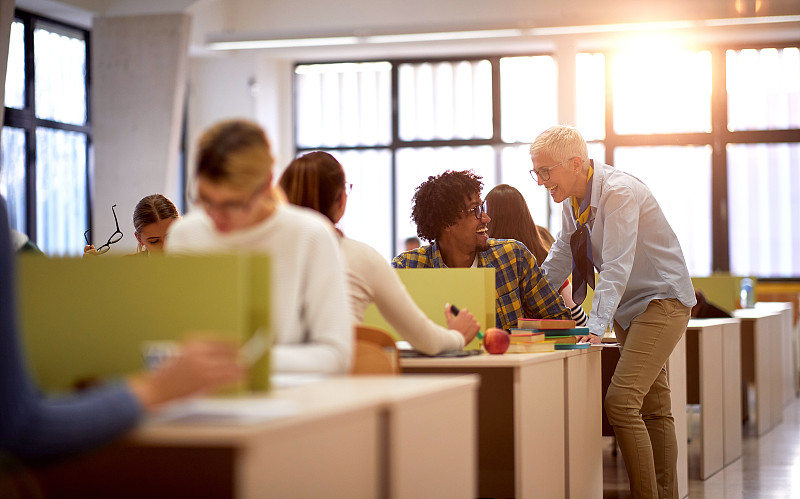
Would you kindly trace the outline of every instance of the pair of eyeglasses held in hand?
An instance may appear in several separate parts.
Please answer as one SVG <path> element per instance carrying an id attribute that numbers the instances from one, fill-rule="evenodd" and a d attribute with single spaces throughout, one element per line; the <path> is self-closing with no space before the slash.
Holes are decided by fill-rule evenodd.
<path id="1" fill-rule="evenodd" d="M 114 204 L 111 209 L 115 220 L 116 228 L 115 232 L 111 235 L 106 243 L 100 247 L 96 248 L 97 253 L 101 254 L 106 252 L 110 249 L 110 245 L 116 243 L 123 238 L 123 234 L 119 227 L 118 220 L 115 211 L 116 204 Z M 87 229 L 84 233 L 84 235 L 87 245 L 91 244 L 88 236 L 91 229 Z"/>

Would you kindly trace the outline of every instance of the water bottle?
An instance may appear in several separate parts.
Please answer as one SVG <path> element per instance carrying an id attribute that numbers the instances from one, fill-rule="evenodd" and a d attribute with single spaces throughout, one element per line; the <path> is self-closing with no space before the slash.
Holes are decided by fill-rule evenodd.
<path id="1" fill-rule="evenodd" d="M 753 285 L 753 281 L 748 277 L 746 277 L 741 280 L 740 287 L 740 308 L 754 308 L 755 299 Z"/>

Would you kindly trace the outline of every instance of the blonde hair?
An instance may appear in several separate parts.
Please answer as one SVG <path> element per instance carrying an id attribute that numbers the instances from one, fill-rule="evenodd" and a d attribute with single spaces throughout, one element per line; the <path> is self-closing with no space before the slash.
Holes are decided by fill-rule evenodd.
<path id="1" fill-rule="evenodd" d="M 566 125 L 557 125 L 547 129 L 538 136 L 532 144 L 530 148 L 530 155 L 532 156 L 536 153 L 542 153 L 547 155 L 557 163 L 566 162 L 566 160 L 576 157 L 582 158 L 583 164 L 583 169 L 588 170 L 589 164 L 589 160 L 586 142 L 576 128 Z"/>
<path id="2" fill-rule="evenodd" d="M 271 174 L 274 161 L 268 139 L 263 129 L 257 124 L 249 121 L 237 119 L 217 123 L 203 133 L 198 142 L 198 150 L 197 175 L 215 183 L 223 184 L 235 188 L 255 188 L 267 182 Z"/>

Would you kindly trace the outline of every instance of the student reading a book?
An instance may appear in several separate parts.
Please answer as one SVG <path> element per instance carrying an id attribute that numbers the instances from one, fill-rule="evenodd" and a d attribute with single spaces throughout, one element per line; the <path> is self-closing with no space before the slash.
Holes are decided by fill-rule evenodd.
<path id="1" fill-rule="evenodd" d="M 268 140 L 264 132 L 257 124 L 241 120 L 220 122 L 204 132 L 199 141 L 194 204 L 198 207 L 170 227 L 165 248 L 168 253 L 204 253 L 255 252 L 269 254 L 271 265 L 269 274 L 271 295 L 270 318 L 276 344 L 271 350 L 272 368 L 279 372 L 347 373 L 349 369 L 353 351 L 353 333 L 340 248 L 334 231 L 329 221 L 319 214 L 282 202 L 282 191 L 273 187 L 273 159 Z"/>
<path id="2" fill-rule="evenodd" d="M 375 303 L 381 313 L 397 332 L 416 349 L 426 354 L 433 355 L 444 351 L 461 349 L 475 337 L 480 325 L 468 310 L 464 309 L 456 317 L 443 303 L 448 329 L 437 325 L 422 312 L 410 296 L 396 273 L 378 252 L 368 245 L 345 237 L 340 231 L 339 241 L 345 262 L 348 281 L 352 316 L 355 324 L 363 321 L 365 311 L 370 303 Z M 306 154 L 291 162 L 280 178 L 279 183 L 291 203 L 318 211 L 327 217 L 332 224 L 337 224 L 344 214 L 348 198 L 350 184 L 346 180 L 344 171 L 340 163 L 328 153 L 319 151 Z"/>
<path id="3" fill-rule="evenodd" d="M 562 229 L 542 267 L 553 282 L 562 282 L 572 271 L 573 297 L 577 304 L 585 300 L 587 283 L 595 289 L 588 327 L 590 332 L 583 340 L 597 344 L 612 324 L 623 349 L 605 399 L 605 410 L 624 458 L 633 497 L 677 497 L 677 445 L 665 363 L 685 330 L 695 298 L 689 274 L 678 240 L 654 197 L 646 185 L 628 173 L 589 159 L 585 141 L 575 128 L 555 125 L 539 135 L 530 148 L 533 169 L 529 171 L 538 184 L 547 188 L 553 200 L 562 204 Z M 599 274 L 595 285 L 595 268 Z"/>
<path id="4" fill-rule="evenodd" d="M 37 389 L 27 370 L 16 325 L 13 258 L 8 226 L 5 200 L 0 196 L 0 273 L 3 277 L 0 281 L 0 347 L 3 357 L 0 367 L 0 456 L 7 454 L 19 459 L 30 460 L 63 456 L 91 449 L 109 442 L 134 426 L 146 411 L 152 410 L 164 402 L 237 382 L 243 377 L 243 370 L 236 362 L 238 350 L 236 346 L 226 342 L 206 341 L 191 341 L 184 344 L 174 361 L 166 362 L 155 370 L 131 375 L 128 379 L 87 390 L 74 395 L 45 398 Z"/>
<path id="5" fill-rule="evenodd" d="M 397 268 L 489 267 L 496 269 L 496 326 L 503 329 L 515 328 L 519 317 L 570 319 L 570 314 L 558 292 L 544 276 L 530 251 L 517 241 L 490 239 L 487 234 L 487 227 L 491 220 L 481 199 L 482 182 L 480 177 L 469 171 L 447 171 L 440 175 L 430 177 L 417 188 L 413 198 L 412 218 L 416 224 L 419 237 L 432 243 L 413 250 L 404 252 L 394 258 L 391 264 Z"/>
<path id="6" fill-rule="evenodd" d="M 489 191 L 485 198 L 487 213 L 491 220 L 488 227 L 488 236 L 497 239 L 514 239 L 523 243 L 534 255 L 539 264 L 543 263 L 553 242 L 548 243 L 542 234 L 543 229 L 535 224 L 529 210 L 527 203 L 521 193 L 515 188 L 506 184 L 499 184 Z M 568 279 L 558 290 L 570 312 L 573 319 L 578 327 L 582 327 L 586 325 L 588 317 L 580 304 L 576 304 L 572 298 L 572 285 Z"/>
<path id="7" fill-rule="evenodd" d="M 173 202 L 161 194 L 152 194 L 141 199 L 137 204 L 133 213 L 133 225 L 135 230 L 134 234 L 137 240 L 137 255 L 145 255 L 162 253 L 167 230 L 172 223 L 181 217 Z M 86 245 L 84 249 L 84 255 L 99 255 L 94 245 Z"/>

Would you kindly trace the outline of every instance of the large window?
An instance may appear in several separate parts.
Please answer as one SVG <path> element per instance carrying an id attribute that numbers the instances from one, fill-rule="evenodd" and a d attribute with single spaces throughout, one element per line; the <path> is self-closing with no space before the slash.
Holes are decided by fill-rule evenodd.
<path id="1" fill-rule="evenodd" d="M 348 201 L 348 208 L 339 226 L 350 237 L 368 242 L 389 260 L 399 251 L 405 238 L 417 234 L 410 217 L 411 203 L 415 188 L 430 176 L 449 170 L 473 170 L 483 177 L 484 193 L 499 183 L 514 184 L 525 195 L 539 224 L 547 226 L 553 211 L 544 189 L 538 188 L 528 175 L 530 165 L 525 144 L 557 119 L 556 97 L 557 73 L 554 59 L 548 54 L 521 57 L 467 58 L 448 60 L 409 60 L 297 65 L 296 70 L 296 130 L 298 154 L 315 149 L 325 149 L 339 159 L 354 187 Z M 498 92 L 500 82 L 505 86 Z"/>
<path id="2" fill-rule="evenodd" d="M 79 255 L 83 246 L 83 232 L 88 226 L 88 193 L 87 182 L 90 129 L 88 121 L 87 67 L 88 32 L 18 11 L 12 24 L 5 90 L 5 121 L 2 131 L 2 146 L 0 157 L 0 193 L 7 200 L 11 228 L 27 234 L 45 253 L 53 255 Z"/>
<path id="3" fill-rule="evenodd" d="M 355 187 L 342 225 L 348 235 L 369 243 L 390 259 L 400 250 L 402 240 L 416 232 L 409 215 L 414 188 L 428 177 L 450 169 L 473 169 L 484 178 L 484 193 L 500 182 L 516 186 L 526 198 L 535 221 L 556 233 L 560 230 L 561 209 L 529 177 L 528 145 L 541 131 L 563 119 L 557 105 L 573 98 L 574 122 L 587 140 L 590 157 L 630 172 L 649 185 L 677 235 L 692 275 L 707 275 L 716 270 L 767 277 L 800 277 L 800 209 L 800 53 L 796 46 L 731 48 L 691 48 L 640 43 L 631 49 L 577 53 L 573 61 L 560 61 L 550 54 L 538 54 L 430 60 L 391 60 L 375 62 L 297 65 L 296 121 L 298 153 L 324 148 L 339 158 Z M 574 87 L 562 96 L 559 69 L 575 76 Z M 365 122 L 373 139 L 353 140 L 354 129 L 364 136 Z"/>

